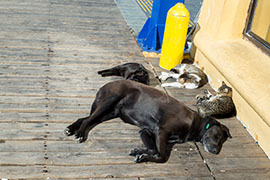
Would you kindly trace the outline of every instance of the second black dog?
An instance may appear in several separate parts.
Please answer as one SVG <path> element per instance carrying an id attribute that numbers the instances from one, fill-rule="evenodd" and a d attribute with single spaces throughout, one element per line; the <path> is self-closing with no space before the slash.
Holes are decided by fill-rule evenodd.
<path id="1" fill-rule="evenodd" d="M 143 83 L 144 84 L 149 85 L 149 76 L 148 72 L 145 67 L 141 64 L 137 63 L 124 63 L 126 64 L 119 65 L 112 68 L 99 71 L 98 72 L 102 77 L 111 76 L 121 76 L 126 79 L 131 80 L 132 80 Z"/>

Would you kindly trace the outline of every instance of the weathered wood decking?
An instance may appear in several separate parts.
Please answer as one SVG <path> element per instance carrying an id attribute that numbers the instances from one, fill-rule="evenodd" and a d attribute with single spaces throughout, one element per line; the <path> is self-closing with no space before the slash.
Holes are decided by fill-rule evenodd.
<path id="1" fill-rule="evenodd" d="M 15 179 L 129 179 L 215 179 L 270 179 L 270 163 L 265 155 L 235 118 L 222 120 L 231 130 L 233 138 L 225 143 L 223 151 L 217 156 L 205 153 L 199 144 L 189 143 L 175 146 L 169 161 L 164 164 L 147 163 L 137 164 L 133 162 L 133 157 L 128 156 L 129 150 L 142 144 L 137 133 L 138 128 L 121 123 L 119 119 L 105 123 L 93 129 L 87 142 L 82 144 L 76 144 L 71 137 L 65 137 L 62 132 L 65 127 L 76 119 L 87 115 L 96 92 L 102 85 L 117 78 L 102 78 L 97 75 L 97 70 L 110 67 L 125 62 L 139 62 L 151 69 L 128 29 L 125 22 L 113 0 L 0 0 L 0 129 L 0 178 Z M 203 89 L 194 90 L 167 89 L 170 94 L 194 108 L 194 96 Z M 152 63 L 157 71 L 161 70 L 157 67 L 157 59 L 151 59 Z"/>

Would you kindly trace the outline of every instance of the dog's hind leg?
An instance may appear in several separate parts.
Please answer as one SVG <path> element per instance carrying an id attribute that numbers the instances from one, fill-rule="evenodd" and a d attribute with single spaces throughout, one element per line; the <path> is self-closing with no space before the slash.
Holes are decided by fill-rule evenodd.
<path id="1" fill-rule="evenodd" d="M 97 101 L 96 98 L 92 105 L 90 113 L 90 115 L 86 117 L 82 118 L 80 118 L 76 121 L 70 125 L 64 130 L 64 134 L 68 136 L 71 136 L 75 134 L 79 129 L 84 120 L 88 119 L 95 110 L 97 106 Z"/>
<path id="2" fill-rule="evenodd" d="M 98 104 L 91 114 L 90 116 L 83 120 L 83 121 L 79 129 L 76 133 L 75 136 L 75 140 L 80 143 L 86 141 L 88 134 L 90 131 L 92 129 L 97 125 L 105 121 L 118 117 L 118 113 L 115 109 L 115 107 L 119 101 L 121 99 L 118 97 L 108 97 L 102 102 L 98 102 Z"/>
<path id="3" fill-rule="evenodd" d="M 142 149 L 136 148 L 130 151 L 129 155 L 131 156 L 135 156 L 140 155 L 145 153 L 148 154 L 152 154 L 152 155 L 157 153 L 157 148 L 155 142 L 155 136 L 151 130 L 147 129 L 142 129 L 140 132 L 140 136 L 144 145 L 146 148 L 147 149 Z"/>
<path id="4" fill-rule="evenodd" d="M 86 116 L 88 117 L 81 118 L 76 121 L 70 125 L 64 130 L 64 134 L 68 136 L 72 136 L 73 135 L 77 132 L 81 125 L 83 121 L 89 118 L 91 116 Z"/>
<path id="5" fill-rule="evenodd" d="M 112 112 L 108 114 L 103 116 L 99 116 L 94 118 L 91 117 L 93 116 L 89 116 L 88 118 L 83 121 L 79 129 L 75 134 L 75 141 L 79 143 L 85 142 L 87 139 L 89 133 L 94 127 L 103 122 L 106 121 L 110 120 L 117 117 L 114 112 Z"/>

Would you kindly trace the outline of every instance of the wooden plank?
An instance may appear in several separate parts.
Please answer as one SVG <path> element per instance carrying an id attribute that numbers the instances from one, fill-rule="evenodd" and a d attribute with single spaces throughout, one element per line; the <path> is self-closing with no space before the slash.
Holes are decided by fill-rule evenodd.
<path id="1" fill-rule="evenodd" d="M 35 112 L 24 113 L 16 112 L 9 112 L 1 113 L 0 120 L 4 123 L 16 122 L 33 123 L 41 123 L 41 122 L 45 123 L 45 124 L 49 122 L 60 123 L 70 123 L 79 118 L 80 117 L 84 117 L 88 115 L 90 111 L 86 111 L 88 112 L 78 114 L 72 113 L 68 113 L 64 114 L 60 113 L 53 113 L 47 114 L 49 113 Z"/>
<path id="2" fill-rule="evenodd" d="M 99 70 L 112 67 L 120 64 L 128 62 L 128 61 L 117 60 L 115 59 L 113 63 L 104 64 L 102 67 L 98 64 L 98 61 L 91 61 L 91 64 L 89 61 L 83 59 L 79 60 L 70 60 L 72 59 L 68 60 L 73 63 L 76 63 L 76 66 L 74 66 L 64 63 L 67 60 L 57 59 L 53 61 L 56 62 L 62 63 L 62 65 L 59 65 L 50 63 L 50 66 L 41 65 L 44 64 L 49 63 L 47 59 L 41 60 L 33 59 L 28 59 L 29 64 L 23 64 L 25 65 L 19 64 L 27 61 L 19 61 L 18 64 L 1 64 L 4 62 L 0 62 L 1 75 L 2 75 L 1 78 L 4 79 L 4 77 L 14 78 L 22 76 L 27 76 L 36 75 L 40 78 L 41 77 L 47 77 L 46 75 L 50 74 L 50 77 L 56 77 L 71 76 L 76 77 L 77 74 L 80 78 L 81 75 L 95 75 L 98 79 L 97 72 Z M 146 63 L 140 62 L 147 68 L 145 69 L 149 69 Z M 81 63 L 88 64 L 88 66 L 82 66 L 80 65 Z"/>
<path id="3" fill-rule="evenodd" d="M 99 165 L 109 165 L 116 164 L 114 165 L 123 164 L 129 165 L 130 164 L 134 164 L 134 157 L 130 156 L 128 156 L 128 154 L 130 150 L 129 149 L 125 149 L 123 150 L 109 150 L 101 151 L 101 150 L 94 152 L 95 151 L 87 152 L 80 152 L 82 151 L 74 152 L 47 152 L 48 158 L 46 162 L 47 165 L 64 166 L 78 166 Z M 179 163 L 187 167 L 191 166 L 195 163 L 199 163 L 202 161 L 197 153 L 189 154 L 189 156 L 186 156 L 184 152 L 182 153 L 172 153 L 169 160 L 167 161 L 170 163 Z M 185 157 L 183 160 L 177 157 L 180 157 L 178 156 Z M 24 153 L 27 154 L 31 154 L 29 153 Z M 4 157 L 5 153 L 3 153 Z M 2 156 L 0 153 L 0 157 Z M 16 162 L 13 163 L 16 164 Z"/>
<path id="4" fill-rule="evenodd" d="M 33 58 L 35 56 L 25 55 L 18 59 L 16 55 L 12 54 L 2 53 L 1 57 L 7 59 L 11 59 L 14 61 L 6 61 L 0 62 L 0 64 L 7 65 L 13 65 L 15 66 L 28 65 L 26 66 L 33 65 L 37 66 L 52 67 L 51 70 L 55 69 L 51 66 L 56 66 L 64 68 L 67 68 L 67 67 L 64 66 L 70 66 L 68 68 L 72 69 L 76 68 L 78 71 L 81 66 L 82 69 L 86 68 L 91 69 L 91 65 L 92 66 L 96 65 L 97 66 L 101 64 L 100 61 L 104 61 L 104 67 L 106 63 L 107 64 L 106 66 L 110 65 L 110 67 L 114 66 L 114 65 L 123 63 L 128 62 L 134 62 L 135 58 L 133 54 L 131 53 L 118 51 L 113 53 L 118 54 L 113 56 L 108 53 L 109 52 L 103 52 L 91 53 L 91 57 L 90 55 L 86 56 L 79 56 L 76 51 L 75 51 L 71 58 L 70 56 L 64 58 L 64 59 L 59 56 L 58 57 L 54 57 L 54 61 L 50 62 L 46 61 L 42 62 L 43 60 L 48 58 L 47 56 L 43 56 L 37 55 Z M 143 58 L 141 57 L 136 57 L 136 61 L 138 61 L 138 63 L 145 63 L 145 61 L 139 59 Z M 89 61 L 89 59 L 98 59 L 99 60 L 95 60 Z M 127 61 L 127 57 L 129 57 L 130 61 Z M 28 59 L 30 61 L 25 61 L 24 59 Z M 50 63 L 50 66 L 47 64 Z M 16 61 L 13 59 L 17 59 Z"/>
<path id="5" fill-rule="evenodd" d="M 114 151 L 116 152 L 120 150 L 125 152 L 126 156 L 127 155 L 129 151 L 135 148 L 143 148 L 143 144 L 141 140 L 139 138 L 137 139 L 112 139 L 114 140 L 108 139 L 91 139 L 91 140 L 81 144 L 78 144 L 72 141 L 66 141 L 62 142 L 56 141 L 46 141 L 47 147 L 47 151 L 50 152 L 89 152 L 110 151 Z M 178 158 L 183 159 L 184 162 L 184 156 L 197 156 L 197 150 L 195 146 L 191 141 L 190 143 L 180 144 L 178 144 L 173 147 L 173 152 L 171 153 L 178 155 Z M 200 161 L 200 157 L 196 160 Z M 14 143 L 10 141 L 9 143 Z"/>
<path id="6" fill-rule="evenodd" d="M 85 143 L 79 144 L 73 141 L 63 141 L 65 142 L 43 140 L 27 141 L 16 140 L 18 141 L 4 140 L 0 139 L 0 144 L 1 152 L 39 152 L 43 154 L 46 152 L 63 152 L 67 153 L 78 152 L 89 152 L 112 151 L 116 152 L 119 151 L 125 151 L 125 155 L 128 155 L 128 152 L 136 147 L 143 147 L 142 143 L 140 139 L 121 139 L 117 140 L 117 139 L 113 140 L 107 139 L 100 140 L 94 139 Z M 193 153 L 194 148 L 192 148 L 192 145 L 187 145 L 182 147 L 183 151 L 187 153 Z"/>
<path id="7" fill-rule="evenodd" d="M 270 175 L 268 166 L 267 168 L 250 168 L 240 169 L 222 170 L 218 171 L 220 172 L 215 172 L 215 177 L 218 179 L 249 179 L 264 180 L 269 179 Z M 259 159 L 255 159 L 251 161 L 258 160 Z"/>
<path id="8" fill-rule="evenodd" d="M 108 178 L 113 177 L 114 180 L 120 178 L 124 179 L 129 178 L 134 178 L 141 179 L 153 177 L 170 177 L 174 176 L 185 179 L 192 177 L 202 179 L 208 179 L 212 177 L 206 173 L 207 171 L 204 166 L 198 166 L 197 164 L 193 166 L 195 168 L 186 168 L 178 164 L 158 164 L 154 166 L 150 164 L 129 164 L 128 167 L 126 163 L 122 165 L 109 165 L 99 166 L 95 165 L 89 166 L 77 166 L 73 167 L 57 166 L 46 166 L 46 169 L 42 166 L 34 166 L 26 167 L 16 166 L 12 166 L 0 168 L 0 176 L 10 179 L 45 179 L 47 176 L 51 179 L 85 179 Z M 199 170 L 199 172 L 194 172 L 195 169 Z M 47 170 L 44 172 L 42 171 Z"/>
<path id="9" fill-rule="evenodd" d="M 114 165 L 102 165 L 98 166 L 96 165 L 90 166 L 70 167 L 66 168 L 61 166 L 56 169 L 50 166 L 47 166 L 50 177 L 69 178 L 98 178 L 113 177 L 117 178 L 144 177 L 173 176 L 198 177 L 210 177 L 205 166 L 200 164 L 193 164 L 193 168 L 188 168 L 178 163 L 174 164 L 173 163 L 167 164 L 157 164 L 153 165 L 152 163 L 145 164 L 145 163 L 141 164 L 137 164 L 120 164 L 116 166 Z M 81 173 L 76 173 L 79 171 Z M 61 175 L 58 173 L 61 172 Z"/>
<path id="10" fill-rule="evenodd" d="M 23 54 L 44 55 L 48 55 L 48 53 L 53 54 L 55 56 L 58 54 L 66 53 L 64 54 L 68 55 L 72 55 L 75 53 L 72 51 L 68 51 L 70 50 L 74 50 L 75 52 L 76 48 L 78 48 L 80 55 L 87 56 L 87 53 L 98 53 L 94 50 L 96 49 L 101 46 L 102 46 L 104 42 L 102 42 L 98 41 L 99 37 L 94 37 L 96 38 L 92 40 L 96 43 L 95 44 L 92 49 L 90 49 L 86 48 L 92 45 L 86 44 L 85 45 L 85 41 L 79 41 L 78 39 L 74 39 L 72 38 L 66 42 L 58 43 L 48 51 L 48 48 L 43 45 L 44 44 L 38 43 L 37 45 L 39 46 L 33 47 L 29 46 L 29 44 L 21 45 L 18 41 L 15 45 L 16 40 L 14 43 L 13 41 L 9 42 L 3 44 L 3 50 L 2 48 L 0 52 L 12 55 L 13 53 Z M 137 48 L 136 43 L 128 41 L 126 42 L 121 41 L 114 44 L 115 46 L 115 50 L 127 50 L 131 48 Z M 107 44 L 104 48 L 98 48 L 101 50 L 105 52 L 106 48 L 111 48 L 112 43 L 108 38 L 107 42 L 106 40 Z M 86 29 L 89 31 L 89 28 Z M 3 39 L 4 41 L 7 39 Z"/>
<path id="11" fill-rule="evenodd" d="M 12 96 L 1 96 L 0 103 L 0 107 L 4 108 L 20 108 L 20 106 L 27 106 L 28 108 L 32 106 L 40 107 L 40 106 L 45 104 L 45 108 L 47 108 L 46 104 L 47 105 L 51 108 L 57 106 L 62 108 L 66 107 L 71 108 L 78 108 L 87 109 L 90 111 L 91 104 L 93 103 L 94 99 L 93 97 L 81 98 L 71 98 L 59 97 L 64 95 L 66 94 L 58 93 L 62 94 L 57 97 L 51 98 L 38 97 Z M 81 97 L 82 95 L 86 96 L 90 94 L 83 94 L 79 93 Z M 70 95 L 73 92 L 69 92 Z M 4 103 L 7 102 L 9 103 Z"/>
<path id="12" fill-rule="evenodd" d="M 13 123 L 7 122 L 2 122 L 0 123 L 2 128 L 3 128 L 3 131 L 12 129 L 12 128 L 16 129 L 31 130 L 35 130 L 38 128 L 44 128 L 48 131 L 60 131 L 64 130 L 65 127 L 69 125 L 69 123 L 63 123 L 60 121 L 56 122 L 42 122 L 38 123 L 24 122 L 26 123 L 18 122 L 11 122 Z M 110 130 L 123 130 L 127 129 L 139 131 L 139 128 L 135 126 L 130 125 L 126 123 L 124 123 L 118 118 L 105 122 L 95 127 L 95 129 L 107 131 L 106 130 L 112 129 Z"/>
<path id="13" fill-rule="evenodd" d="M 3 166 L 32 166 L 44 164 L 46 163 L 46 159 L 44 158 L 44 154 L 39 152 L 0 152 L 0 167 Z"/>
<path id="14" fill-rule="evenodd" d="M 0 136 L 2 140 L 43 140 L 64 141 L 73 141 L 73 137 L 67 137 L 63 134 L 63 130 L 55 131 L 57 130 L 52 130 L 50 131 L 42 129 L 25 130 L 23 129 L 15 129 L 17 130 L 1 131 L 0 132 Z M 139 138 L 138 131 L 126 130 L 113 130 L 113 129 L 105 131 L 99 132 L 97 129 L 90 132 L 89 140 L 94 139 L 137 139 Z M 63 129 L 65 128 L 64 126 Z"/>
<path id="15" fill-rule="evenodd" d="M 44 154 L 44 141 L 9 141 L 10 140 L 5 141 L 1 139 L 0 140 L 0 148 L 2 153 L 9 153 L 14 152 L 12 153 L 25 152 L 31 152 L 29 153 L 36 152 L 41 152 L 39 153 Z M 13 158 L 12 156 L 9 158 Z"/>
<path id="16" fill-rule="evenodd" d="M 46 110 L 49 112 L 59 112 L 59 113 L 64 111 L 66 112 L 68 111 L 78 113 L 87 111 L 90 112 L 90 104 L 86 105 L 87 106 L 81 105 L 76 105 L 70 106 L 72 105 L 66 105 L 66 104 L 61 106 L 58 104 L 46 104 L 45 105 L 46 101 L 44 98 L 44 103 L 27 103 L 17 104 L 19 103 L 0 104 L 0 109 L 4 109 L 0 111 L 3 113 L 4 112 L 12 112 L 16 111 L 21 112 L 19 111 L 30 112 L 34 112 L 36 111 L 41 112 L 45 112 Z"/>
<path id="17" fill-rule="evenodd" d="M 169 176 L 159 176 L 155 177 L 142 177 L 128 178 L 129 177 L 122 178 L 116 178 L 118 177 L 110 178 L 109 177 L 103 178 L 99 178 L 99 180 L 117 180 L 115 179 L 120 180 L 185 180 L 190 178 L 191 177 L 183 176 L 175 176 L 177 177 Z M 207 180 L 212 179 L 211 177 L 192 177 L 193 180 Z"/>
<path id="18" fill-rule="evenodd" d="M 39 180 L 44 179 L 46 176 L 46 172 L 45 174 L 44 170 L 48 170 L 41 165 L 36 165 L 34 166 L 0 166 L 0 175 L 2 179 L 6 178 L 7 179 L 21 179 L 21 178 L 25 179 L 34 180 L 34 179 Z"/>
<path id="19" fill-rule="evenodd" d="M 255 170 L 257 169 L 258 171 L 268 169 L 268 171 L 270 167 L 270 163 L 269 160 L 264 157 L 257 157 L 253 158 L 245 157 L 246 158 L 241 158 L 241 162 L 238 158 L 221 158 L 217 160 L 218 159 L 207 159 L 207 160 L 211 165 L 210 167 L 214 172 L 216 174 L 233 171 L 231 172 L 233 172 L 237 170 L 241 171 L 242 170 L 243 172 L 251 170 Z M 269 171 L 268 174 L 266 175 L 269 175 Z M 230 166 L 227 165 L 230 164 Z"/>

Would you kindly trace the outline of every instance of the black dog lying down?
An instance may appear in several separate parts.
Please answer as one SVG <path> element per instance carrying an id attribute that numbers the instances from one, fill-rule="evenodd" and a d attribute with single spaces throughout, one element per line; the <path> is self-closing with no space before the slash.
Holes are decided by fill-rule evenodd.
<path id="1" fill-rule="evenodd" d="M 138 126 L 140 129 L 140 136 L 146 149 L 135 149 L 130 152 L 130 155 L 136 156 L 135 161 L 136 163 L 149 161 L 161 163 L 166 162 L 169 158 L 172 146 L 176 143 L 183 143 L 187 141 L 200 141 L 203 145 L 206 151 L 217 155 L 221 150 L 223 143 L 231 136 L 228 128 L 221 124 L 211 117 L 200 118 L 197 112 L 192 110 L 184 104 L 156 89 L 134 81 L 126 80 L 117 81 L 111 82 L 105 85 L 98 91 L 89 116 L 79 119 L 65 129 L 65 134 L 69 136 L 75 135 L 75 140 L 80 143 L 86 141 L 89 131 L 97 125 L 103 122 L 119 117 L 126 123 Z"/>
<path id="2" fill-rule="evenodd" d="M 126 79 L 132 80 L 143 83 L 148 85 L 149 83 L 149 76 L 148 72 L 145 67 L 141 64 L 137 63 L 124 63 L 126 64 L 119 65 L 112 68 L 99 71 L 98 72 L 102 77 L 111 76 L 121 76 L 125 78 Z"/>

